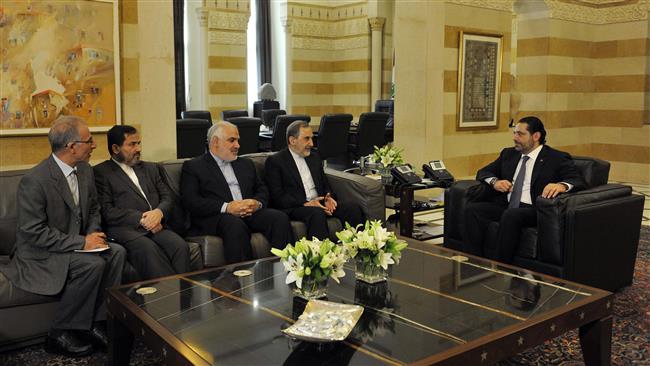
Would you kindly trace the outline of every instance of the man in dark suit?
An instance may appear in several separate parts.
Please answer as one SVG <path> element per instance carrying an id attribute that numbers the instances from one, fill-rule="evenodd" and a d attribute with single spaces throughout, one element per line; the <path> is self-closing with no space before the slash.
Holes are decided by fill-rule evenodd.
<path id="1" fill-rule="evenodd" d="M 105 348 L 107 342 L 105 327 L 106 313 L 104 298 L 106 288 L 120 284 L 126 254 L 124 248 L 116 244 L 106 242 L 106 235 L 101 232 L 99 206 L 97 200 L 92 169 L 87 163 L 93 150 L 96 146 L 88 128 L 80 117 L 66 116 L 57 118 L 48 135 L 53 154 L 26 173 L 19 184 L 17 195 L 18 215 L 15 253 L 10 264 L 3 271 L 15 286 L 29 292 L 44 295 L 55 295 L 60 297 L 59 310 L 46 339 L 45 349 L 49 352 L 77 356 L 92 353 L 91 340 Z M 79 250 L 104 250 L 96 253 L 78 253 Z"/>
<path id="2" fill-rule="evenodd" d="M 164 226 L 164 218 L 170 216 L 174 203 L 170 190 L 164 182 L 157 164 L 140 161 L 141 147 L 140 135 L 134 127 L 125 125 L 116 125 L 108 131 L 107 137 L 110 159 L 94 167 L 97 190 L 106 233 L 121 243 L 127 250 L 129 262 L 134 266 L 143 279 L 155 278 L 190 271 L 189 245 L 178 235 Z"/>
<path id="3" fill-rule="evenodd" d="M 239 146 L 239 134 L 236 126 L 228 122 L 219 122 L 208 129 L 209 152 L 184 163 L 182 170 L 180 189 L 184 208 L 190 212 L 192 225 L 189 231 L 196 235 L 216 235 L 222 237 L 226 259 L 229 263 L 252 259 L 252 249 L 250 245 L 251 232 L 262 232 L 274 248 L 283 248 L 294 239 L 288 216 L 280 211 L 268 208 L 268 191 L 257 174 L 254 164 L 251 160 L 237 157 Z"/>
<path id="4" fill-rule="evenodd" d="M 476 179 L 488 186 L 489 197 L 487 201 L 469 203 L 466 210 L 466 252 L 483 256 L 483 244 L 484 234 L 489 223 L 493 221 L 499 221 L 497 259 L 507 263 L 511 263 L 517 248 L 522 227 L 536 226 L 536 213 L 535 204 L 537 197 L 552 198 L 566 191 L 574 192 L 584 188 L 585 183 L 577 171 L 570 154 L 545 146 L 546 133 L 543 123 L 536 117 L 524 117 L 516 125 L 513 133 L 514 147 L 503 149 L 498 159 L 478 171 Z"/>
<path id="5" fill-rule="evenodd" d="M 301 221 L 306 224 L 308 238 L 316 237 L 322 240 L 335 234 L 328 231 L 327 218 L 333 216 L 354 226 L 365 222 L 365 216 L 360 206 L 352 202 L 337 202 L 323 169 L 323 163 L 319 156 L 310 152 L 313 145 L 313 131 L 306 121 L 295 121 L 287 129 L 287 139 L 288 147 L 267 158 L 265 170 L 265 179 L 270 192 L 272 207 L 280 209 L 287 213 L 291 219 Z"/>

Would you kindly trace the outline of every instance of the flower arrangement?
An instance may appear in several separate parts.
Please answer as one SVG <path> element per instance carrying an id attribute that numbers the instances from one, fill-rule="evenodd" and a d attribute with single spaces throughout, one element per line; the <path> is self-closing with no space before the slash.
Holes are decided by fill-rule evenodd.
<path id="1" fill-rule="evenodd" d="M 382 281 L 386 279 L 386 271 L 389 264 L 398 264 L 401 257 L 401 251 L 408 246 L 404 240 L 397 239 L 396 235 L 383 227 L 380 221 L 376 220 L 374 221 L 366 221 L 365 225 L 361 226 L 353 227 L 346 223 L 346 228 L 336 234 L 343 245 L 346 254 L 350 257 L 356 259 L 356 277 L 363 281 L 371 283 Z"/>
<path id="2" fill-rule="evenodd" d="M 285 269 L 288 273 L 286 280 L 287 285 L 295 282 L 299 295 L 309 298 L 319 297 L 324 295 L 324 285 L 329 277 L 339 283 L 339 279 L 345 275 L 343 266 L 347 259 L 345 252 L 343 247 L 337 245 L 328 239 L 322 241 L 315 238 L 311 240 L 303 238 L 293 245 L 289 244 L 282 250 L 274 248 L 270 251 L 275 255 L 280 257 Z"/>
<path id="3" fill-rule="evenodd" d="M 380 148 L 374 145 L 374 151 L 370 158 L 370 163 L 378 163 L 385 168 L 404 163 L 403 159 L 401 155 L 402 149 L 398 149 L 390 145 L 386 145 Z"/>

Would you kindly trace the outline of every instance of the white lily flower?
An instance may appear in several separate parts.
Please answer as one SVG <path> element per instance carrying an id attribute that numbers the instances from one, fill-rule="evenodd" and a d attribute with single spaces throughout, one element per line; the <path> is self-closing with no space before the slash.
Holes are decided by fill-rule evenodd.
<path id="1" fill-rule="evenodd" d="M 395 263 L 392 257 L 392 254 L 381 251 L 380 250 L 379 255 L 380 266 L 385 270 L 387 269 L 389 264 L 393 264 Z"/>

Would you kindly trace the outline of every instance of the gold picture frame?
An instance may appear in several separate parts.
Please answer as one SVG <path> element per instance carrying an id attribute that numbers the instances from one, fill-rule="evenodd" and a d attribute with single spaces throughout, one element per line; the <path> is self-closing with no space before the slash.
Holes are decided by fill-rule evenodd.
<path id="1" fill-rule="evenodd" d="M 503 35 L 494 34 L 472 33 L 460 31 L 459 40 L 458 83 L 457 110 L 457 130 L 480 129 L 494 129 L 498 127 L 500 105 L 501 79 L 503 56 Z"/>
<path id="2" fill-rule="evenodd" d="M 8 2 L 3 10 L 6 23 L 0 31 L 1 50 L 3 57 L 2 69 L 0 119 L 0 137 L 15 136 L 43 135 L 47 133 L 53 121 L 60 115 L 75 115 L 84 119 L 92 132 L 106 131 L 116 124 L 121 124 L 119 11 L 118 0 L 64 0 L 56 1 L 34 0 L 29 2 Z"/>

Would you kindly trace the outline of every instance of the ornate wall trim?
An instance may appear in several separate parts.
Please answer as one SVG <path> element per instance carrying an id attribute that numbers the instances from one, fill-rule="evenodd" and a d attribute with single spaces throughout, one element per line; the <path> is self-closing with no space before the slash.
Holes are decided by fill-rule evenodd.
<path id="1" fill-rule="evenodd" d="M 446 0 L 447 3 L 469 6 L 489 9 L 510 12 L 514 12 L 514 4 L 515 0 L 453 0 Z"/>
<path id="2" fill-rule="evenodd" d="M 329 39 L 305 37 L 292 37 L 292 48 L 300 49 L 321 50 L 328 50 L 332 51 L 365 48 L 370 48 L 370 36 L 368 35 L 357 36 L 349 38 L 335 39 Z"/>
<path id="3" fill-rule="evenodd" d="M 550 11 L 550 18 L 559 19 L 591 24 L 606 24 L 627 22 L 644 20 L 648 20 L 648 11 L 650 11 L 650 0 L 640 0 L 633 2 L 623 0 L 615 1 L 601 0 L 603 1 L 593 0 L 568 1 L 562 0 L 544 0 Z M 595 4 L 600 6 L 593 6 Z"/>
<path id="4" fill-rule="evenodd" d="M 249 13 L 231 12 L 227 12 L 210 10 L 209 14 L 208 23 L 208 29 L 234 30 L 239 31 L 246 31 L 248 26 L 248 22 L 250 14 Z"/>
<path id="5" fill-rule="evenodd" d="M 337 6 L 329 6 L 323 5 L 307 4 L 288 2 L 287 5 L 287 13 L 288 17 L 317 20 L 334 21 L 363 16 L 367 16 L 367 1 L 361 1 L 361 2 Z"/>

